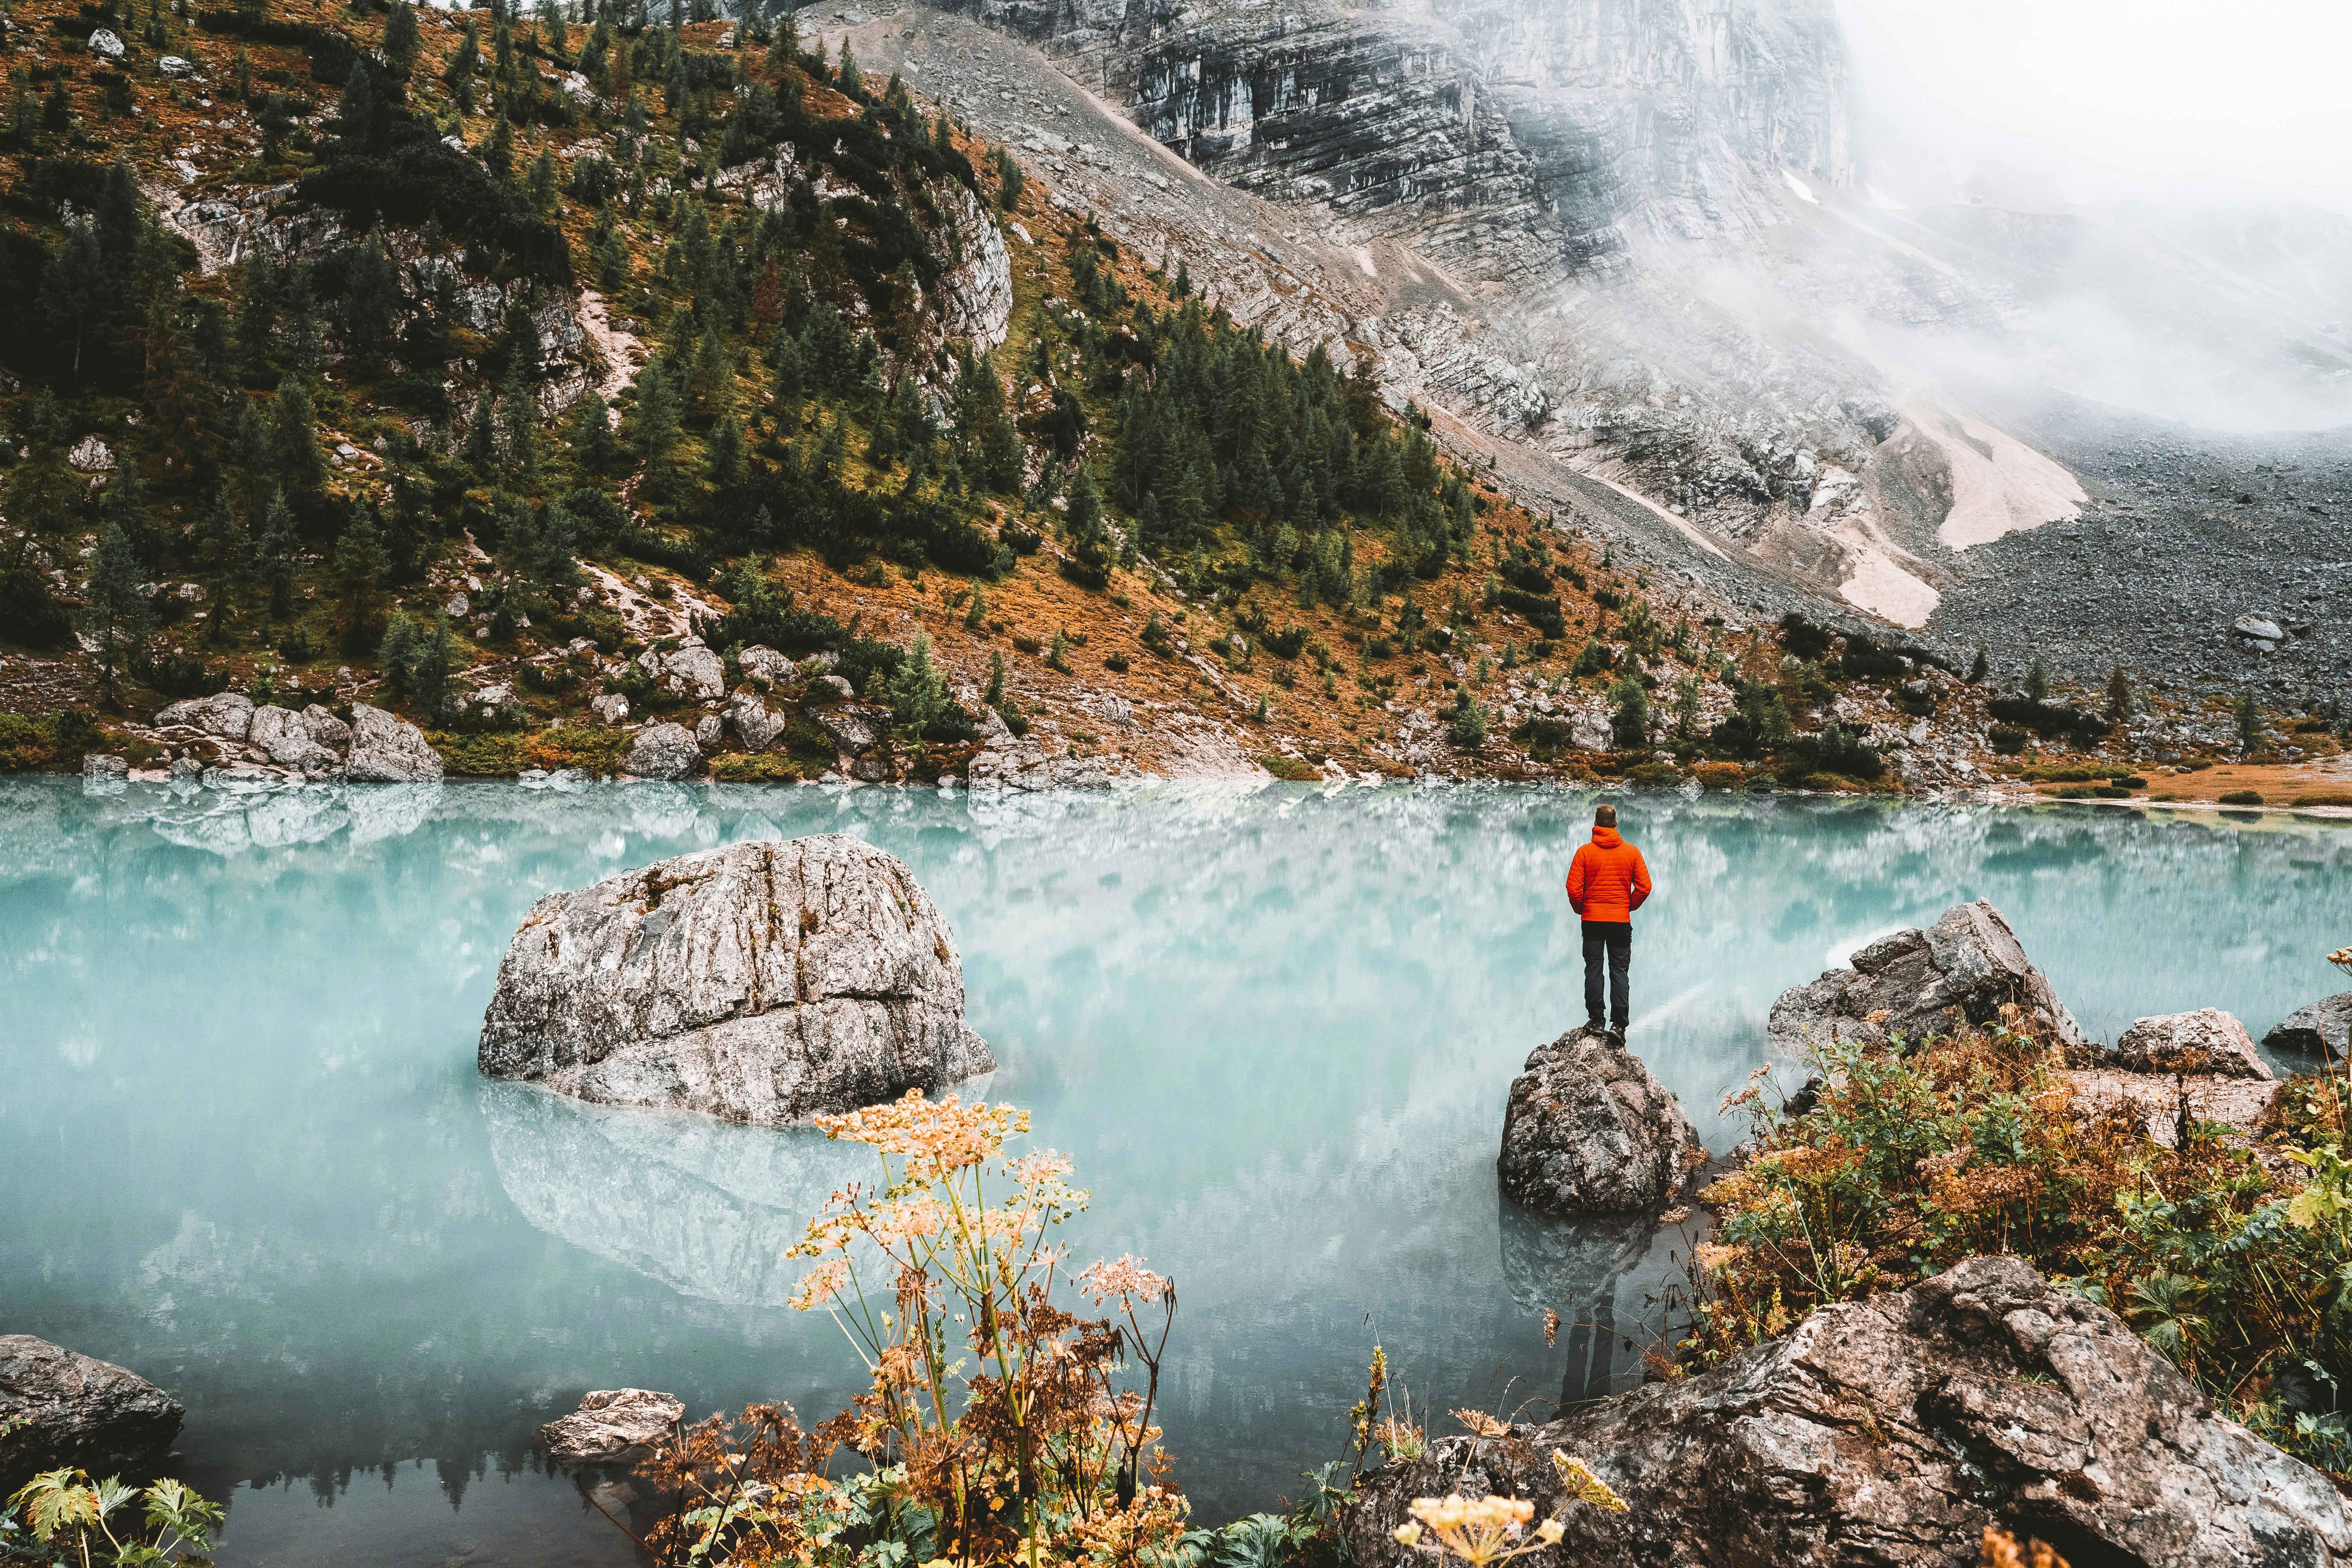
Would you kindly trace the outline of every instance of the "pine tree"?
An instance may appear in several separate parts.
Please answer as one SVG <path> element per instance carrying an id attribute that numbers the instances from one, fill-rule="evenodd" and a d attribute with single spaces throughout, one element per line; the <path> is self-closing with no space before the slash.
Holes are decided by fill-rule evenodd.
<path id="1" fill-rule="evenodd" d="M 371 506 L 357 510 L 339 537 L 331 564 L 333 585 L 345 612 L 343 644 L 345 652 L 356 654 L 366 646 L 375 595 L 390 564 Z"/>
<path id="2" fill-rule="evenodd" d="M 2132 692 L 2127 679 L 2119 664 L 2112 668 L 2106 686 L 2104 717 L 2110 730 L 2120 728 L 2128 722 L 2132 710 Z"/>
<path id="3" fill-rule="evenodd" d="M 984 594 L 976 584 L 971 591 L 963 619 L 963 625 L 969 629 L 978 629 L 983 625 L 987 610 L 987 603 Z"/>
<path id="4" fill-rule="evenodd" d="M 919 744 L 929 729 L 944 714 L 949 704 L 945 679 L 933 660 L 929 636 L 919 632 L 887 688 L 896 730 L 904 741 Z"/>
<path id="5" fill-rule="evenodd" d="M 471 114 L 475 110 L 474 80 L 481 61 L 479 37 L 477 25 L 469 16 L 445 77 L 461 114 Z"/>
<path id="6" fill-rule="evenodd" d="M 1611 696 L 1614 705 L 1611 725 L 1612 742 L 1621 750 L 1639 749 L 1648 743 L 1649 709 L 1646 689 L 1630 675 L 1612 689 Z"/>
<path id="7" fill-rule="evenodd" d="M 378 661 L 383 672 L 384 695 L 395 701 L 409 695 L 414 677 L 414 666 L 424 634 L 415 620 L 404 611 L 395 610 L 390 616 L 378 649 Z"/>
<path id="8" fill-rule="evenodd" d="M 411 76 L 419 47 L 419 34 L 413 5 L 407 0 L 393 0 L 383 32 L 382 48 L 397 79 L 404 83 Z"/>
<path id="9" fill-rule="evenodd" d="M 451 680 L 457 660 L 457 644 L 446 614 L 436 609 L 432 623 L 417 638 L 408 667 L 408 691 L 419 710 L 437 722 L 445 721 L 449 710 Z"/>
<path id="10" fill-rule="evenodd" d="M 1982 683 L 1990 674 L 1989 661 L 1986 650 L 1982 645 L 1979 645 L 1966 678 L 1967 683 L 1974 685 Z"/>
<path id="11" fill-rule="evenodd" d="M 281 491 L 273 490 L 260 525 L 255 553 L 257 577 L 269 590 L 269 615 L 274 618 L 282 618 L 290 613 L 297 543 L 294 517 Z"/>
<path id="12" fill-rule="evenodd" d="M 251 578 L 252 543 L 248 531 L 236 516 L 225 494 L 216 491 L 205 505 L 197 521 L 195 541 L 199 570 L 208 588 L 208 640 L 217 643 L 226 639 L 235 591 Z"/>
<path id="13" fill-rule="evenodd" d="M 1001 711 L 1004 700 L 1004 685 L 1005 668 L 1002 651 L 993 651 L 992 655 L 990 680 L 983 698 L 984 706 Z"/>
<path id="14" fill-rule="evenodd" d="M 2046 699 L 2049 689 L 2047 677 L 2042 659 L 2037 656 L 2032 661 L 2024 684 L 2024 694 L 2030 700 L 2039 703 Z"/>
<path id="15" fill-rule="evenodd" d="M 102 689 L 111 701 L 119 696 L 120 677 L 126 668 L 143 662 L 145 641 L 154 624 L 144 575 L 135 546 L 120 521 L 109 521 L 100 536 L 85 579 L 84 633 L 94 642 Z"/>
<path id="16" fill-rule="evenodd" d="M 2252 692 L 2242 693 L 2234 707 L 2234 717 L 2242 754 L 2251 754 L 2262 749 L 2264 742 L 2264 730 L 2259 708 Z"/>
<path id="17" fill-rule="evenodd" d="M 323 487 L 327 467 L 316 436 L 316 417 L 307 389 L 299 376 L 289 374 L 281 380 L 273 405 L 269 427 L 273 472 L 280 488 L 304 494 L 314 494 Z"/>

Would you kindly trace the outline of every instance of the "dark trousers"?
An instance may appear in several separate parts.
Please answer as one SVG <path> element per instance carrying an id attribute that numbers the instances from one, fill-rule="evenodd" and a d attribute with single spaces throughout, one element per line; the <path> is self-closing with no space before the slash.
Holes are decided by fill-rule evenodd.
<path id="1" fill-rule="evenodd" d="M 1602 958 L 1606 954 L 1611 1007 L 1608 1016 L 1611 1025 L 1622 1034 L 1629 1021 L 1629 977 L 1632 940 L 1631 922 L 1599 922 L 1587 921 L 1581 923 L 1585 973 L 1585 1000 L 1589 1021 L 1597 1025 L 1603 1019 L 1603 988 Z"/>

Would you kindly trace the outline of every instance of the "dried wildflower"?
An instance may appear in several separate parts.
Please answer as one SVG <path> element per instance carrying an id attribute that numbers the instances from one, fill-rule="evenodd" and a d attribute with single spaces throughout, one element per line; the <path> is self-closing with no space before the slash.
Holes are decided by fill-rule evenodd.
<path id="1" fill-rule="evenodd" d="M 2033 1539 L 2029 1549 L 2021 1550 L 2013 1536 L 1988 1524 L 1983 1534 L 1979 1557 L 1979 1568 L 2069 1568 L 2066 1561 L 2042 1542 Z"/>
<path id="2" fill-rule="evenodd" d="M 1552 1457 L 1553 1464 L 1572 1500 L 1586 1503 L 1607 1511 L 1620 1512 L 1628 1511 L 1628 1505 L 1580 1459 L 1569 1457 L 1562 1450 L 1555 1449 Z"/>
<path id="3" fill-rule="evenodd" d="M 1456 1409 L 1451 1413 L 1470 1432 L 1478 1437 L 1492 1438 L 1507 1436 L 1510 1430 L 1509 1424 L 1481 1411 L 1474 1409 Z"/>
<path id="4" fill-rule="evenodd" d="M 1521 1539 L 1535 1512 L 1533 1502 L 1499 1497 L 1466 1498 L 1457 1493 L 1442 1499 L 1417 1498 L 1408 1507 L 1414 1521 L 1436 1537 L 1441 1553 L 1460 1557 L 1475 1568 L 1482 1568 L 1519 1556 L 1547 1543 Z M 1408 1545 L 1416 1544 L 1422 1536 L 1418 1531 Z"/>
<path id="5" fill-rule="evenodd" d="M 1543 1319 L 1543 1332 L 1548 1349 L 1555 1346 L 1561 1321 L 1555 1310 L 1547 1307 Z"/>
<path id="6" fill-rule="evenodd" d="M 1683 1223 L 1690 1217 L 1693 1211 L 1688 1205 L 1677 1205 L 1664 1211 L 1658 1216 L 1661 1224 L 1675 1225 Z"/>
<path id="7" fill-rule="evenodd" d="M 1088 1293 L 1098 1305 L 1115 1297 L 1128 1297 L 1146 1304 L 1158 1301 L 1169 1288 L 1168 1280 L 1144 1268 L 1142 1260 L 1126 1255 L 1114 1261 L 1095 1263 L 1078 1276 L 1078 1286 Z"/>

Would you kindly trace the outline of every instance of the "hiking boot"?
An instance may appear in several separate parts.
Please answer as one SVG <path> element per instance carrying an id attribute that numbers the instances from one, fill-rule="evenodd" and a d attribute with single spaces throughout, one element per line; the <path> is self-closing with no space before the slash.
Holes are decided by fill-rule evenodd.
<path id="1" fill-rule="evenodd" d="M 1622 1049 L 1626 1047 L 1626 1037 L 1624 1029 L 1621 1026 L 1612 1026 L 1605 1031 L 1604 1037 L 1613 1047 Z"/>
<path id="2" fill-rule="evenodd" d="M 1607 1031 L 1605 1020 L 1597 1017 L 1588 1019 L 1582 1032 L 1594 1037 L 1604 1037 Z"/>

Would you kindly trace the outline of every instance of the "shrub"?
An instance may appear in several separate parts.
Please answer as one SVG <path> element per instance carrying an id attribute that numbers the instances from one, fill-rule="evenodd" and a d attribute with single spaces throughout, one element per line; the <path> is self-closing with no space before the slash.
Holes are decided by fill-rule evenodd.
<path id="1" fill-rule="evenodd" d="M 1456 705 L 1452 714 L 1449 733 L 1451 743 L 1458 750 L 1474 751 L 1483 746 L 1486 738 L 1488 716 L 1486 710 L 1472 696 L 1467 686 L 1458 689 Z"/>
<path id="2" fill-rule="evenodd" d="M 518 755 L 522 765 L 551 770 L 574 768 L 589 773 L 606 774 L 619 773 L 632 738 L 621 731 L 569 725 L 548 729 L 526 738 Z"/>
<path id="3" fill-rule="evenodd" d="M 443 758 L 446 772 L 453 777 L 514 777 L 522 770 L 524 738 L 514 734 L 468 733 L 433 730 L 426 738 Z"/>
<path id="4" fill-rule="evenodd" d="M 1301 759 L 1276 753 L 1265 753 L 1259 758 L 1260 764 L 1276 778 L 1286 782 L 1318 782 L 1321 777 L 1319 771 Z"/>
<path id="5" fill-rule="evenodd" d="M 1745 779 L 1744 770 L 1738 763 L 1728 762 L 1710 762 L 1697 764 L 1693 771 L 1704 788 L 1712 791 L 1735 791 L 1740 788 Z"/>
<path id="6" fill-rule="evenodd" d="M 1809 661 L 1821 659 L 1828 654 L 1832 645 L 1833 634 L 1827 628 L 1818 625 L 1800 612 L 1790 611 L 1783 616 L 1780 623 L 1782 646 L 1788 654 L 1801 660 Z"/>
<path id="7" fill-rule="evenodd" d="M 2247 1426 L 2318 1465 L 2342 1466 L 2348 1452 L 2341 1415 L 2291 1416 L 2278 1384 L 2313 1372 L 2332 1387 L 2352 1374 L 2352 1325 L 2337 1307 L 2343 1269 L 2352 1266 L 2352 1159 L 2346 1158 L 2347 1092 L 2338 1079 L 2301 1078 L 2285 1084 L 2257 1131 L 2263 1155 L 2233 1145 L 2229 1127 L 2198 1121 L 2174 1149 L 2150 1139 L 2142 1111 L 2078 1104 L 2057 1044 L 2004 1025 L 1889 1047 L 1834 1041 L 1812 1052 L 1822 1088 L 1807 1108 L 1779 1110 L 1754 1086 L 1734 1098 L 1753 1118 L 1756 1158 L 1703 1195 L 1721 1222 L 1691 1263 L 1692 1331 L 1681 1348 L 1687 1360 L 1708 1366 L 1781 1331 L 1816 1306 L 1903 1289 L 1973 1254 L 2011 1251 L 2120 1314 Z"/>
<path id="8" fill-rule="evenodd" d="M 710 758 L 708 772 L 713 780 L 730 783 L 765 783 L 795 781 L 804 776 L 798 764 L 789 758 L 771 753 L 740 753 L 730 752 Z"/>
<path id="9" fill-rule="evenodd" d="M 1130 661 L 1123 652 L 1115 651 L 1106 657 L 1103 662 L 1105 668 L 1116 673 L 1126 673 L 1130 668 Z"/>
<path id="10" fill-rule="evenodd" d="M 810 1435 L 780 1405 L 751 1406 L 738 1422 L 712 1416 L 640 1468 L 677 1507 L 646 1538 L 658 1562 L 799 1562 L 815 1568 L 850 1568 L 871 1540 L 899 1544 L 905 1560 L 1128 1562 L 1171 1561 L 1187 1528 L 1184 1501 L 1169 1487 L 1153 1423 L 1161 1363 L 1177 1310 L 1171 1284 L 1127 1257 L 1066 1277 L 1051 1230 L 1085 1207 L 1087 1196 L 1066 1184 L 1071 1163 L 1051 1152 L 1010 1158 L 1003 1145 L 1028 1131 L 1028 1115 L 1013 1107 L 929 1102 L 916 1092 L 895 1103 L 817 1119 L 830 1138 L 873 1145 L 885 1169 L 881 1184 L 837 1192 L 791 1253 L 814 1263 L 791 1304 L 832 1314 L 870 1367 L 872 1393 Z M 853 1446 L 870 1468 L 843 1481 L 827 1475 L 834 1454 Z"/>
<path id="11" fill-rule="evenodd" d="M 2014 727 L 1996 724 L 1990 727 L 1988 733 L 1989 744 L 1997 754 L 2016 755 L 2021 752 L 2029 737 L 2027 731 Z"/>
<path id="12" fill-rule="evenodd" d="M 1745 787 L 1749 793 L 1769 794 L 1776 791 L 1780 787 L 1777 776 L 1769 771 L 1760 771 L 1748 775 Z"/>
<path id="13" fill-rule="evenodd" d="M 2326 791 L 2296 795 L 2291 804 L 2296 806 L 2352 806 L 2352 791 Z"/>
<path id="14" fill-rule="evenodd" d="M 1500 607 L 1522 616 L 1546 639 L 1555 640 L 1564 637 L 1566 631 L 1561 607 L 1556 596 L 1528 593 L 1516 587 L 1505 586 L 1496 593 L 1496 602 Z"/>
<path id="15" fill-rule="evenodd" d="M 1679 784 L 1681 775 L 1674 764 L 1654 761 L 1634 766 L 1626 775 L 1630 783 L 1643 788 L 1671 788 Z"/>
<path id="16" fill-rule="evenodd" d="M 2259 805 L 2263 804 L 2263 797 L 2259 792 L 2252 790 L 2241 790 L 2222 794 L 2218 798 L 2220 804 L 2227 805 Z"/>
<path id="17" fill-rule="evenodd" d="M 1883 759 L 1851 729 L 1835 725 L 1818 735 L 1799 736 L 1786 747 L 1782 756 L 1789 771 L 1800 776 L 1822 773 L 1864 782 L 1878 778 L 1884 771 Z"/>

